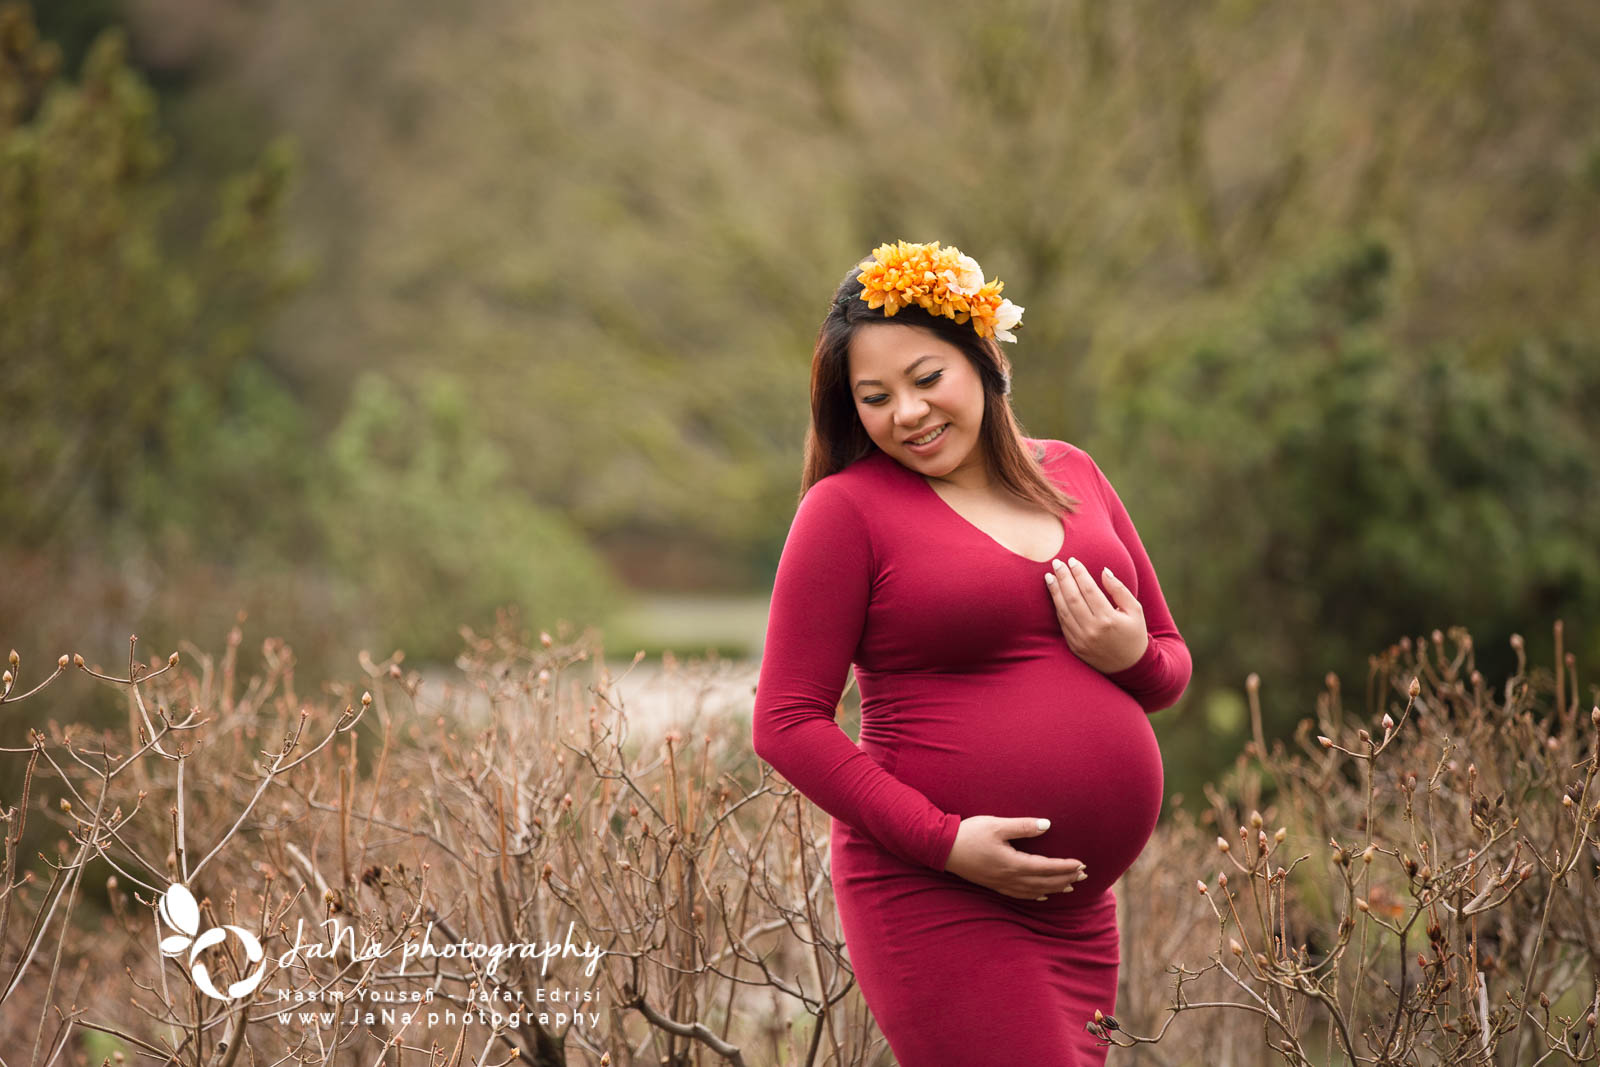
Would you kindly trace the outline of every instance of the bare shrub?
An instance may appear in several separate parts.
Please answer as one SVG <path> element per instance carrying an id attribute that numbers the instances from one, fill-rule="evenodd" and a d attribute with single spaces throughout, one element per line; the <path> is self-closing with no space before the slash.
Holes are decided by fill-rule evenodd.
<path id="1" fill-rule="evenodd" d="M 1211 807 L 1198 818 L 1174 817 L 1126 878 L 1123 889 L 1141 909 L 1164 919 L 1137 930 L 1121 1019 L 1103 1023 L 1107 1041 L 1141 1051 L 1126 1063 L 1483 1064 L 1596 1063 L 1596 1014 L 1600 1009 L 1600 788 L 1596 788 L 1600 708 L 1579 698 L 1575 662 L 1564 651 L 1558 621 L 1554 671 L 1528 670 L 1520 637 L 1513 639 L 1520 667 L 1497 691 L 1474 669 L 1471 637 L 1461 628 L 1399 643 L 1373 659 L 1365 713 L 1357 720 L 1343 706 L 1338 679 L 1330 674 L 1314 721 L 1303 719 L 1290 748 L 1261 738 L 1259 694 L 1252 678 L 1248 688 L 1256 736 L 1220 783 L 1206 790 Z M 1172 1045 L 1181 1032 L 1182 1047 L 1210 1049 L 1203 1058 L 1186 1058 Z M 1163 970 L 1169 975 L 1165 1001 L 1153 994 Z"/>
<path id="2" fill-rule="evenodd" d="M 362 659 L 360 684 L 297 695 L 290 648 L 265 640 L 260 674 L 240 677 L 237 627 L 216 659 L 190 646 L 168 658 L 110 673 L 68 656 L 36 682 L 13 655 L 0 703 L 76 696 L 60 677 L 72 670 L 102 680 L 126 703 L 126 727 L 99 733 L 52 722 L 1 752 L 20 789 L 0 811 L 5 850 L 0 902 L 0 1025 L 7 1064 L 112 1058 L 208 1067 L 284 1063 L 880 1064 L 891 1060 L 853 983 L 825 868 L 827 819 L 752 756 L 743 717 L 691 718 L 659 737 L 638 738 L 592 635 L 525 635 L 507 618 L 489 634 L 466 631 L 460 686 L 443 686 L 391 659 Z M 1473 669 L 1471 638 L 1458 629 L 1375 656 L 1365 713 L 1347 714 L 1335 677 L 1290 746 L 1261 737 L 1259 692 L 1248 686 L 1257 736 L 1193 815 L 1176 805 L 1120 886 L 1124 962 L 1118 1015 L 1099 1024 L 1121 1064 L 1514 1064 L 1596 1062 L 1598 711 L 1583 711 L 1573 662 L 1558 651 L 1558 673 L 1520 669 L 1496 691 Z M 710 665 L 667 661 L 689 703 Z"/>
<path id="3" fill-rule="evenodd" d="M 626 712 L 590 638 L 528 640 L 506 620 L 491 635 L 465 631 L 464 686 L 437 694 L 399 660 L 363 661 L 365 692 L 334 689 L 331 700 L 303 701 L 294 693 L 291 650 L 268 639 L 260 677 L 236 677 L 237 628 L 219 661 L 194 650 L 146 666 L 132 652 L 125 676 L 75 665 L 127 694 L 128 730 L 94 737 L 52 723 L 6 757 L 26 764 L 24 796 L 6 812 L 6 894 L 0 902 L 0 1031 L 36 1035 L 29 1062 L 42 1064 L 90 1031 L 104 1037 L 85 1046 L 176 1064 L 405 1062 L 400 1053 L 424 1053 L 430 1063 L 635 1063 L 876 1063 L 883 1053 L 845 961 L 825 867 L 826 820 L 749 754 L 747 723 L 719 721 L 691 739 L 673 731 L 651 745 L 630 741 Z M 30 864 L 16 852 L 28 819 L 48 818 L 62 836 L 57 856 Z M 69 669 L 67 659 L 29 693 L 7 690 L 7 701 L 34 695 Z M 197 916 L 184 918 L 183 890 L 196 900 Z"/>

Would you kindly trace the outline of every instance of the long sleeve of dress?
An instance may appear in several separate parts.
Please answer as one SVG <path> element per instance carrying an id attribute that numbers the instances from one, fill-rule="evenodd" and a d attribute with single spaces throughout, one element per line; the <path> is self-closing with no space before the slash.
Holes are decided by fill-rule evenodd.
<path id="1" fill-rule="evenodd" d="M 868 835 L 899 857 L 943 871 L 962 817 L 939 809 L 925 795 L 896 778 L 853 743 L 834 718 L 865 623 L 875 569 L 872 543 L 864 519 L 841 487 L 824 477 L 806 492 L 797 510 L 777 568 L 753 710 L 752 735 L 754 751 L 825 812 Z"/>
<path id="2" fill-rule="evenodd" d="M 1090 460 L 1100 486 L 1103 502 L 1114 529 L 1133 559 L 1138 582 L 1138 598 L 1144 613 L 1149 642 L 1141 658 L 1130 667 L 1105 675 L 1134 696 L 1147 713 L 1162 710 L 1176 703 L 1188 685 L 1192 674 L 1192 657 L 1175 624 L 1160 588 L 1155 571 L 1120 497 L 1091 456 Z"/>

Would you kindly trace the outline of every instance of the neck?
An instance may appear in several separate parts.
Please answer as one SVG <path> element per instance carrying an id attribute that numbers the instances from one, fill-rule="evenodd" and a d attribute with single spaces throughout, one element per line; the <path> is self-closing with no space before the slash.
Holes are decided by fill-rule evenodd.
<path id="1" fill-rule="evenodd" d="M 981 491 L 989 489 L 994 483 L 992 473 L 979 445 L 951 471 L 942 476 L 926 476 L 930 481 L 968 491 Z"/>

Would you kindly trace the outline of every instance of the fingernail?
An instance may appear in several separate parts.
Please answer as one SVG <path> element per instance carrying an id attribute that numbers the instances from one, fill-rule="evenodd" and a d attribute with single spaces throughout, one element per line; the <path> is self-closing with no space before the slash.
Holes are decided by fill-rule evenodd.
<path id="1" fill-rule="evenodd" d="M 1053 585 L 1056 581 L 1055 574 L 1047 572 L 1044 577 L 1046 583 Z"/>
<path id="2" fill-rule="evenodd" d="M 1044 831 L 1049 829 L 1050 825 L 1050 821 L 1045 818 L 1037 819 L 1037 826 L 1039 830 Z"/>
<path id="3" fill-rule="evenodd" d="M 1064 567 L 1064 565 L 1060 559 L 1056 558 L 1051 561 L 1053 567 L 1058 568 Z"/>
<path id="4" fill-rule="evenodd" d="M 1070 566 L 1078 567 L 1083 565 L 1073 557 L 1069 557 L 1068 562 Z"/>

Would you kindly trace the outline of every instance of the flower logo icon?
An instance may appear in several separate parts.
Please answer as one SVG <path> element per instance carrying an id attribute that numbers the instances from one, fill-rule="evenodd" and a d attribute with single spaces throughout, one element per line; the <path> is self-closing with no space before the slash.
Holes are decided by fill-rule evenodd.
<path id="1" fill-rule="evenodd" d="M 227 1001 L 246 996 L 258 986 L 264 977 L 266 963 L 262 946 L 255 935 L 238 926 L 224 925 L 199 932 L 199 907 L 191 891 L 180 883 L 172 883 L 158 903 L 158 913 L 162 921 L 180 933 L 161 939 L 159 946 L 162 955 L 177 957 L 187 952 L 190 970 L 195 983 L 202 993 L 217 1000 Z M 218 991 L 205 964 L 197 960 L 201 952 L 226 940 L 230 933 L 239 939 L 249 963 L 261 963 L 254 971 L 228 986 L 226 993 Z"/>

